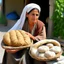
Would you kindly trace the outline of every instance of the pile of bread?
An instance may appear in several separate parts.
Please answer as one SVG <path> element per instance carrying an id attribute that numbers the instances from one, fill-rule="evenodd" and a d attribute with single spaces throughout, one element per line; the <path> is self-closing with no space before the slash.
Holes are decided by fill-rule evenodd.
<path id="1" fill-rule="evenodd" d="M 35 44 L 30 48 L 30 52 L 29 52 L 31 57 L 32 57 L 37 60 L 39 60 L 42 61 L 40 60 L 46 61 L 54 59 L 58 57 L 62 54 L 62 50 L 59 42 L 55 40 L 51 39 L 47 39 L 40 41 Z"/>
<path id="2" fill-rule="evenodd" d="M 3 39 L 3 43 L 8 46 L 12 46 L 15 47 L 20 46 L 24 46 L 28 45 L 32 43 L 30 38 L 24 30 L 12 30 L 4 34 Z"/>

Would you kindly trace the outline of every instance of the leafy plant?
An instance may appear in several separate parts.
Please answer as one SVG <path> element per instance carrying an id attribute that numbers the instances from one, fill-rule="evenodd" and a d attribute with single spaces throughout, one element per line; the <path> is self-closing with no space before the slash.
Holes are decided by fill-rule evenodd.
<path id="1" fill-rule="evenodd" d="M 54 8 L 55 6 L 54 12 L 52 18 L 54 26 L 53 27 L 54 31 L 53 29 L 53 37 L 61 37 L 59 38 L 64 39 L 64 0 L 57 0 L 55 1 L 55 5 Z"/>

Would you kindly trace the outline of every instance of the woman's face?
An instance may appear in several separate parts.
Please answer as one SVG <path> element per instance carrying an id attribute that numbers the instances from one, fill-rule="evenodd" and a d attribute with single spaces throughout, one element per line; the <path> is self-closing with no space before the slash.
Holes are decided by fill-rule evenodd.
<path id="1" fill-rule="evenodd" d="M 27 17 L 29 22 L 34 22 L 38 20 L 40 14 L 39 13 L 37 9 L 32 10 L 29 14 L 26 14 Z"/>

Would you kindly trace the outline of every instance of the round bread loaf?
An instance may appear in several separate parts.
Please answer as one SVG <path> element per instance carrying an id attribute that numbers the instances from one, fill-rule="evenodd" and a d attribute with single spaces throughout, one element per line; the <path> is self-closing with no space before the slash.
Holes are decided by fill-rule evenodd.
<path id="1" fill-rule="evenodd" d="M 38 47 L 38 52 L 45 53 L 43 52 L 49 51 L 49 47 L 44 45 Z"/>
<path id="2" fill-rule="evenodd" d="M 51 48 L 54 46 L 52 43 L 48 43 L 47 45 L 50 49 Z"/>
<path id="3" fill-rule="evenodd" d="M 44 54 L 45 57 L 49 58 L 53 57 L 52 58 L 56 56 L 55 52 L 51 51 L 46 51 Z"/>
<path id="4" fill-rule="evenodd" d="M 31 44 L 31 40 L 29 36 L 28 36 L 24 30 L 12 30 L 10 31 L 5 34 L 4 33 L 3 40 L 4 44 L 8 45 L 9 46 L 25 46 L 29 44 Z"/>

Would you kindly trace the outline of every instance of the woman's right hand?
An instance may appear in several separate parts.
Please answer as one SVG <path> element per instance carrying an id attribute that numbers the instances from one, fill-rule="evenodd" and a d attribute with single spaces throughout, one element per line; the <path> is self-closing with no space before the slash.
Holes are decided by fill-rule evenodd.
<path id="1" fill-rule="evenodd" d="M 27 32 L 26 32 L 29 37 L 34 40 L 35 40 L 35 37 L 31 34 Z"/>

